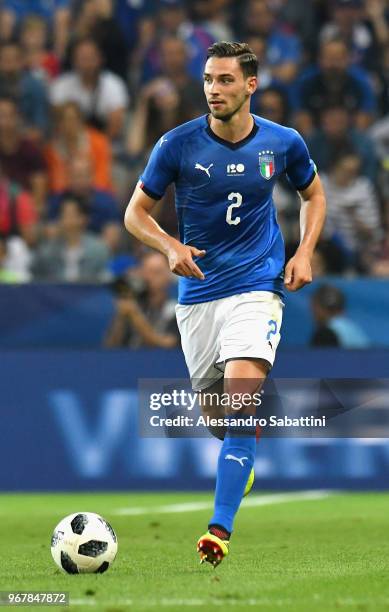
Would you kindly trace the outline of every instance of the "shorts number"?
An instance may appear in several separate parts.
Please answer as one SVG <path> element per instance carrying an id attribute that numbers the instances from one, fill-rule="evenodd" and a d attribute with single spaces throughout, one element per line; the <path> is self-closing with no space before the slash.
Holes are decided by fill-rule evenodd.
<path id="1" fill-rule="evenodd" d="M 242 195 L 237 192 L 233 192 L 228 195 L 228 200 L 233 202 L 228 206 L 226 214 L 226 222 L 230 225 L 238 225 L 242 219 L 238 216 L 233 219 L 232 216 L 233 209 L 241 206 L 242 202 Z"/>
<path id="2" fill-rule="evenodd" d="M 278 330 L 278 328 L 277 321 L 273 319 L 268 321 L 269 329 L 269 330 L 267 334 L 267 338 L 268 342 L 270 340 L 272 335 L 276 335 Z"/>

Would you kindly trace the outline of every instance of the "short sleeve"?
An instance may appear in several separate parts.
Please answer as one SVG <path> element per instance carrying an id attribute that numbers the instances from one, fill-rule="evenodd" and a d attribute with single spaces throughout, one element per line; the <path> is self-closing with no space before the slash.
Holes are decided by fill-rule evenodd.
<path id="1" fill-rule="evenodd" d="M 286 165 L 285 170 L 288 178 L 297 191 L 302 191 L 310 185 L 315 177 L 316 173 L 316 167 L 309 154 L 308 149 L 301 135 L 296 130 L 291 130 L 292 135 L 288 142 L 286 153 Z"/>
<path id="2" fill-rule="evenodd" d="M 175 146 L 173 151 L 173 144 L 168 136 L 162 136 L 155 146 L 151 154 L 147 165 L 140 177 L 140 187 L 148 196 L 156 200 L 161 199 L 167 188 L 177 178 L 179 164 L 178 163 L 177 146 Z"/>

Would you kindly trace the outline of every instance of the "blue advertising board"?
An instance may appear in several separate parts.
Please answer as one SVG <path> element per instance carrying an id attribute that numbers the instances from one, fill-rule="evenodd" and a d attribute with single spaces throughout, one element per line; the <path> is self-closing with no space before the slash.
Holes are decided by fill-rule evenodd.
<path id="1" fill-rule="evenodd" d="M 0 320 L 0 348 L 6 349 L 21 348 L 98 348 L 102 346 L 104 338 L 114 314 L 114 297 L 108 287 L 89 285 L 58 285 L 54 284 L 0 285 L 0 305 L 2 316 Z M 310 295 L 323 282 L 328 282 L 342 289 L 346 299 L 346 311 L 351 320 L 357 324 L 369 340 L 372 347 L 389 347 L 389 280 L 365 279 L 349 280 L 328 278 L 318 280 L 300 291 L 287 294 L 283 318 L 282 339 L 282 346 L 308 346 L 313 331 L 314 323 L 310 307 Z"/>
<path id="2" fill-rule="evenodd" d="M 138 380 L 144 378 L 185 378 L 186 371 L 181 352 L 156 350 L 122 351 L 1 351 L 0 356 L 1 370 L 0 391 L 0 491 L 175 489 L 191 489 L 210 488 L 213 484 L 220 441 L 210 438 L 145 438 L 139 434 Z M 255 468 L 257 476 L 256 486 L 260 489 L 345 488 L 389 488 L 389 441 L 385 438 L 265 438 L 259 443 Z M 388 377 L 389 351 L 306 351 L 281 351 L 274 374 L 282 376 L 307 378 L 317 376 L 363 378 Z"/>

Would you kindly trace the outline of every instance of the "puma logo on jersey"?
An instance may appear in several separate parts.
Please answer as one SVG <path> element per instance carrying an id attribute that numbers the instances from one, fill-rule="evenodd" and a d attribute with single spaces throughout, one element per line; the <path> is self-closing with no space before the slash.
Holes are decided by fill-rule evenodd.
<path id="1" fill-rule="evenodd" d="M 211 167 L 213 167 L 214 164 L 213 163 L 211 164 L 206 168 L 200 164 L 198 163 L 195 164 L 195 169 L 198 169 L 205 172 L 210 179 L 210 173 L 209 171 Z"/>
<path id="2" fill-rule="evenodd" d="M 242 457 L 240 458 L 235 456 L 231 454 L 227 454 L 225 458 L 227 460 L 233 460 L 238 462 L 241 466 L 242 467 L 244 467 L 243 461 L 246 460 L 248 460 L 248 457 Z"/>

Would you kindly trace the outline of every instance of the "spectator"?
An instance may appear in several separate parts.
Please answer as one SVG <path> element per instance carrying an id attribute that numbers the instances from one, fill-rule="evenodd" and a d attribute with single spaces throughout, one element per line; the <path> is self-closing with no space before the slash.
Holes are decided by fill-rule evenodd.
<path id="1" fill-rule="evenodd" d="M 47 24 L 43 18 L 34 15 L 26 17 L 21 26 L 20 43 L 22 50 L 26 69 L 34 76 L 46 82 L 50 81 L 58 75 L 60 71 L 60 63 L 59 59 L 55 53 L 47 48 L 48 33 L 47 28 Z"/>
<path id="2" fill-rule="evenodd" d="M 132 159 L 140 159 L 162 134 L 206 111 L 202 88 L 185 70 L 186 57 L 184 43 L 178 38 L 168 37 L 161 42 L 161 66 L 163 71 L 163 76 L 154 79 L 142 88 L 138 96 L 137 102 L 132 119 L 132 124 L 128 133 L 127 149 Z M 136 130 L 131 127 L 136 125 Z"/>
<path id="3" fill-rule="evenodd" d="M 379 115 L 383 116 L 389 113 L 389 43 L 385 46 L 383 46 L 380 55 L 380 63 L 378 69 L 374 74 L 374 78 L 377 95 L 379 111 Z"/>
<path id="4" fill-rule="evenodd" d="M 387 0 L 365 0 L 364 5 L 365 16 L 371 29 L 373 30 L 375 38 L 379 46 L 383 47 L 388 45 L 389 41 L 388 14 Z"/>
<path id="5" fill-rule="evenodd" d="M 348 113 L 344 107 L 327 107 L 321 112 L 319 125 L 306 140 L 310 153 L 318 168 L 319 172 L 327 172 L 333 158 L 341 151 L 348 151 L 352 150 L 361 158 L 361 170 L 363 175 L 368 177 L 371 181 L 375 181 L 377 176 L 377 157 L 373 141 L 368 134 L 353 126 Z"/>
<path id="6" fill-rule="evenodd" d="M 138 96 L 127 138 L 127 151 L 130 157 L 130 162 L 141 161 L 153 145 L 156 140 L 164 133 L 176 127 L 180 122 L 179 117 L 181 116 L 180 99 L 177 91 L 168 79 L 159 78 L 152 81 L 141 89 Z M 131 126 L 136 124 L 136 130 Z"/>
<path id="7" fill-rule="evenodd" d="M 8 270 L 6 265 L 7 253 L 7 244 L 5 240 L 0 236 L 0 283 L 14 283 L 18 282 L 18 276 Z"/>
<path id="8" fill-rule="evenodd" d="M 348 263 L 345 259 L 342 246 L 335 241 L 328 239 L 321 238 L 315 251 L 318 254 L 321 261 L 323 270 L 321 275 L 341 275 L 348 272 Z M 314 278 L 318 275 L 313 271 Z M 296 245 L 294 245 L 294 250 L 296 250 Z"/>
<path id="9" fill-rule="evenodd" d="M 381 238 L 381 228 L 379 207 L 373 184 L 368 178 L 360 174 L 361 163 L 359 158 L 353 151 L 347 152 L 341 151 L 338 156 L 333 158 L 328 175 L 323 174 L 322 179 L 327 197 L 327 220 L 325 228 L 325 235 L 338 243 L 343 250 L 343 254 L 351 269 L 367 272 L 375 255 Z"/>
<path id="10" fill-rule="evenodd" d="M 0 97 L 8 96 L 15 99 L 28 131 L 29 136 L 35 139 L 43 139 L 48 127 L 48 103 L 47 94 L 44 86 L 41 81 L 28 72 L 23 70 L 23 61 L 21 47 L 15 43 L 5 43 L 0 46 Z"/>
<path id="11" fill-rule="evenodd" d="M 41 215 L 44 211 L 47 187 L 46 166 L 44 158 L 38 146 L 28 138 L 24 138 L 21 127 L 21 118 L 15 101 L 11 98 L 2 97 L 0 101 L 0 162 L 5 176 L 11 181 L 20 185 L 23 189 L 31 192 L 35 203 L 35 208 Z"/>
<path id="12" fill-rule="evenodd" d="M 186 109 L 187 116 L 191 118 L 195 116 L 199 109 L 207 110 L 202 84 L 201 86 L 197 80 L 190 76 L 186 68 L 187 64 L 187 50 L 183 41 L 179 37 L 168 36 L 161 40 L 159 49 L 161 65 L 161 76 L 166 77 L 173 85 L 179 94 L 182 106 Z"/>
<path id="13" fill-rule="evenodd" d="M 326 263 L 325 255 L 321 248 L 320 249 L 320 243 L 315 250 L 312 257 L 311 264 L 313 278 L 317 279 L 319 277 L 325 276 L 328 272 L 327 261 Z"/>
<path id="14" fill-rule="evenodd" d="M 75 12 L 69 48 L 71 50 L 74 42 L 81 38 L 90 37 L 95 41 L 101 50 L 102 54 L 105 59 L 105 68 L 119 76 L 125 81 L 128 75 L 128 49 L 122 31 L 113 15 L 113 0 L 85 0 L 79 5 L 79 10 Z"/>
<path id="15" fill-rule="evenodd" d="M 285 125 L 288 123 L 288 103 L 287 98 L 283 92 L 283 91 L 275 87 L 270 87 L 260 92 L 254 112 L 264 118 L 277 123 Z"/>
<path id="16" fill-rule="evenodd" d="M 285 84 L 274 76 L 273 68 L 267 57 L 267 45 L 265 37 L 256 35 L 248 35 L 245 40 L 258 58 L 258 71 L 257 75 L 258 83 L 258 87 L 252 99 L 252 105 L 255 106 L 261 94 L 262 90 L 272 88 L 282 89 L 286 90 Z"/>
<path id="17" fill-rule="evenodd" d="M 337 39 L 342 39 L 347 46 L 350 52 L 350 63 L 358 66 L 362 66 L 368 69 L 375 68 L 379 51 L 374 30 L 364 19 L 363 0 L 335 0 L 332 5 L 330 22 L 323 26 L 319 34 L 319 38 L 321 42 Z M 370 0 L 364 4 L 370 5 Z"/>
<path id="18" fill-rule="evenodd" d="M 311 305 L 312 311 L 316 324 L 316 328 L 312 336 L 311 341 L 311 346 L 336 346 L 349 349 L 356 348 L 367 348 L 370 343 L 368 338 L 362 329 L 345 314 L 345 298 L 342 292 L 337 288 L 331 285 L 324 284 L 318 287 L 313 294 L 311 300 Z"/>
<path id="19" fill-rule="evenodd" d="M 153 4 L 148 0 L 138 0 L 130 2 L 127 0 L 116 0 L 114 7 L 114 16 L 121 30 L 129 52 L 140 52 L 143 57 L 143 51 L 149 44 L 151 39 L 153 38 L 155 18 L 152 10 Z M 82 3 L 83 0 L 78 1 Z"/>
<path id="20" fill-rule="evenodd" d="M 375 145 L 375 149 L 379 159 L 380 164 L 379 181 L 381 192 L 384 202 L 385 208 L 389 210 L 389 117 L 385 116 L 374 124 L 371 129 L 370 132 L 371 137 Z"/>
<path id="21" fill-rule="evenodd" d="M 384 211 L 385 216 L 384 221 L 385 232 L 383 240 L 378 251 L 376 260 L 373 263 L 372 267 L 370 271 L 372 275 L 377 277 L 384 278 L 389 278 L 389 206 L 387 205 Z"/>
<path id="22" fill-rule="evenodd" d="M 308 2 L 305 0 L 280 0 L 279 4 L 280 6 L 278 16 L 280 23 L 284 24 L 286 28 L 292 29 L 294 33 L 298 32 L 298 35 L 303 47 L 304 55 L 306 60 L 310 61 L 313 57 L 316 51 L 317 35 L 316 21 L 320 22 L 320 20 L 316 20 L 316 14 L 317 7 L 315 2 Z"/>
<path id="23" fill-rule="evenodd" d="M 142 56 L 140 48 L 138 55 L 139 63 L 143 58 L 142 75 L 142 82 L 147 82 L 161 73 L 160 42 L 164 37 L 179 37 L 185 44 L 186 69 L 190 76 L 198 81 L 202 82 L 204 66 L 208 47 L 216 40 L 201 25 L 190 22 L 181 2 L 175 1 L 162 0 L 159 4 L 153 28 L 148 45 L 144 47 Z"/>
<path id="24" fill-rule="evenodd" d="M 59 218 L 59 235 L 41 244 L 36 253 L 32 266 L 33 279 L 38 281 L 67 282 L 101 282 L 107 279 L 108 249 L 102 240 L 86 231 L 88 223 L 87 212 L 81 202 L 74 198 L 69 197 L 61 203 Z"/>
<path id="25" fill-rule="evenodd" d="M 27 15 L 37 15 L 45 19 L 49 25 L 53 35 L 54 50 L 58 57 L 62 58 L 66 48 L 68 38 L 70 17 L 70 0 L 52 0 L 49 2 L 46 0 L 3 0 L 2 7 L 0 11 L 0 21 L 3 21 L 3 40 L 7 41 L 11 40 L 13 35 Z"/>
<path id="26" fill-rule="evenodd" d="M 173 276 L 170 270 L 165 256 L 157 252 L 149 252 L 143 255 L 137 284 L 131 277 L 120 285 L 121 289 L 118 293 L 115 301 L 116 312 L 106 336 L 105 346 L 110 348 L 121 347 L 127 347 L 138 348 L 142 346 L 172 348 L 179 344 L 179 338 L 175 315 L 175 308 L 176 300 L 169 298 L 169 290 L 172 285 Z"/>
<path id="27" fill-rule="evenodd" d="M 87 227 L 88 231 L 96 234 L 100 234 L 110 250 L 115 251 L 118 247 L 122 222 L 118 204 L 111 192 L 98 189 L 93 185 L 93 171 L 89 160 L 84 157 L 76 157 L 69 163 L 69 186 L 68 190 L 54 195 L 49 199 L 48 206 L 48 218 L 51 223 L 55 223 L 58 220 L 63 202 L 70 197 L 75 198 L 83 203 L 85 209 L 88 213 L 88 223 Z"/>
<path id="28" fill-rule="evenodd" d="M 0 283 L 17 283 L 29 281 L 31 276 L 29 270 L 32 259 L 32 251 L 21 237 L 15 236 L 6 239 L 0 236 Z"/>
<path id="29" fill-rule="evenodd" d="M 0 168 L 0 236 L 7 238 L 13 236 L 20 236 L 30 244 L 34 242 L 36 235 L 37 214 L 33 200 L 29 193 L 16 184 L 9 181 L 2 173 Z"/>
<path id="30" fill-rule="evenodd" d="M 289 84 L 292 82 L 296 75 L 301 57 L 301 49 L 299 40 L 296 36 L 289 32 L 284 31 L 277 23 L 277 14 L 273 4 L 267 0 L 249 0 L 244 18 L 243 26 L 244 30 L 242 38 L 246 39 L 249 36 L 256 36 L 263 37 L 266 41 L 266 50 L 267 62 L 271 66 L 273 77 L 282 83 Z"/>
<path id="31" fill-rule="evenodd" d="M 93 176 L 92 181 L 95 188 L 99 190 L 112 190 L 112 159 L 111 144 L 105 135 L 97 130 L 86 125 L 79 105 L 74 102 L 68 102 L 56 108 L 56 129 L 53 137 L 46 147 L 45 152 L 49 176 L 49 188 L 52 193 L 58 193 L 69 189 L 70 183 L 70 167 L 73 160 L 81 157 L 87 159 L 92 169 Z"/>
<path id="32" fill-rule="evenodd" d="M 0 283 L 15 283 L 19 282 L 19 276 L 7 268 L 7 257 L 8 256 L 7 243 L 4 238 L 0 237 Z"/>
<path id="33" fill-rule="evenodd" d="M 193 0 L 189 3 L 190 17 L 191 21 L 199 26 L 203 29 L 211 36 L 213 40 L 234 40 L 233 32 L 228 22 L 229 21 L 228 6 L 231 0 Z"/>
<path id="34" fill-rule="evenodd" d="M 372 121 L 376 106 L 374 94 L 367 76 L 360 68 L 357 73 L 349 67 L 349 57 L 346 45 L 341 39 L 322 43 L 320 50 L 318 66 L 304 73 L 297 81 L 293 94 L 293 105 L 296 112 L 295 122 L 298 129 L 306 135 L 311 133 L 314 126 L 318 125 L 321 112 L 327 108 L 336 106 L 345 108 L 351 116 L 356 127 L 362 130 L 366 129 Z"/>
<path id="35" fill-rule="evenodd" d="M 86 38 L 78 41 L 73 48 L 72 59 L 73 69 L 55 79 L 51 87 L 51 100 L 53 105 L 58 106 L 66 102 L 72 101 L 79 104 L 89 124 L 94 127 L 105 131 L 111 139 L 120 139 L 124 123 L 125 115 L 128 104 L 128 97 L 126 85 L 117 75 L 103 69 L 103 58 L 99 48 L 93 39 Z"/>

